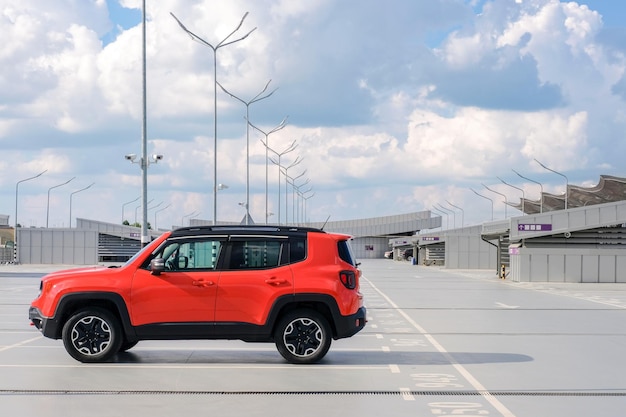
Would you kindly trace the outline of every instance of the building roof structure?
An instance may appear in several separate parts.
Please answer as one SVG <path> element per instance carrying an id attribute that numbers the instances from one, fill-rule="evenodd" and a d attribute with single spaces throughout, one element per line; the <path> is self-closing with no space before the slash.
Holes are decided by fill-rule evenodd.
<path id="1" fill-rule="evenodd" d="M 540 200 L 530 200 L 523 198 L 518 204 L 508 203 L 511 206 L 521 211 L 525 214 L 534 214 L 565 209 L 565 201 L 567 196 L 567 208 L 572 208 L 605 203 L 621 201 L 626 200 L 626 178 L 606 175 L 601 175 L 598 184 L 592 187 L 585 187 L 568 184 L 567 189 L 567 194 L 556 195 L 554 194 L 543 192 Z"/>

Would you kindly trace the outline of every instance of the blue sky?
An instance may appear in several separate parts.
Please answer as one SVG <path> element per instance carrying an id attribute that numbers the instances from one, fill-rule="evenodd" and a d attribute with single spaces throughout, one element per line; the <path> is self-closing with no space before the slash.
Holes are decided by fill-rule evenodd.
<path id="1" fill-rule="evenodd" d="M 250 122 L 269 131 L 288 115 L 288 126 L 270 136 L 270 148 L 279 152 L 295 141 L 297 148 L 283 157 L 283 165 L 303 160 L 289 172 L 308 195 L 306 219 L 312 221 L 356 219 L 431 209 L 448 201 L 464 209 L 466 226 L 491 219 L 489 203 L 472 193 L 472 188 L 494 200 L 494 218 L 504 218 L 503 199 L 485 189 L 482 184 L 506 194 L 508 201 L 519 201 L 521 192 L 498 181 L 498 177 L 524 190 L 526 198 L 538 199 L 538 186 L 517 176 L 511 169 L 542 183 L 546 192 L 564 193 L 564 179 L 538 166 L 535 159 L 567 175 L 570 184 L 594 186 L 602 174 L 626 177 L 622 155 L 626 152 L 626 2 L 602 1 L 560 2 L 556 0 L 393 0 L 383 3 L 377 0 L 277 0 L 225 2 L 216 0 L 148 0 L 148 153 L 164 154 L 164 160 L 149 167 L 150 222 L 164 228 L 182 224 L 189 214 L 203 219 L 213 218 L 213 61 L 210 49 L 190 39 L 169 14 L 173 13 L 190 29 L 214 44 L 229 34 L 249 11 L 238 36 L 257 28 L 247 39 L 218 50 L 218 81 L 237 96 L 250 100 L 269 82 L 274 95 L 250 106 Z M 135 219 L 136 206 L 126 204 L 140 194 L 140 169 L 124 160 L 125 153 L 140 153 L 141 123 L 140 0 L 59 0 L 52 4 L 28 0 L 0 0 L 0 30 L 5 41 L 0 51 L 0 137 L 4 157 L 0 162 L 0 212 L 15 217 L 15 182 L 47 170 L 41 177 L 20 185 L 19 220 L 24 226 L 45 227 L 48 208 L 51 226 L 68 227 L 70 194 L 94 182 L 92 188 L 73 196 L 72 215 L 112 222 Z M 245 215 L 240 203 L 246 199 L 246 128 L 244 107 L 218 89 L 218 182 L 230 186 L 218 194 L 218 220 L 238 222 Z M 250 131 L 250 212 L 257 222 L 265 221 L 265 150 L 256 131 Z M 270 161 L 268 171 L 270 221 L 284 221 L 285 200 L 278 200 L 278 170 Z M 298 206 L 303 219 L 303 199 L 287 200 L 289 213 Z M 47 204 L 47 190 L 74 177 L 70 183 L 53 190 Z"/>

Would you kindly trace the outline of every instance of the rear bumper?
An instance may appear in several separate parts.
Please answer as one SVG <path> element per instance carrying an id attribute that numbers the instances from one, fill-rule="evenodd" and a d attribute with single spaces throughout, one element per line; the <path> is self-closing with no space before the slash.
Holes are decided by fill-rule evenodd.
<path id="1" fill-rule="evenodd" d="M 347 338 L 354 335 L 363 329 L 366 323 L 366 307 L 361 307 L 355 314 L 347 316 L 342 316 L 336 319 L 335 324 L 336 328 L 336 332 L 335 339 Z"/>

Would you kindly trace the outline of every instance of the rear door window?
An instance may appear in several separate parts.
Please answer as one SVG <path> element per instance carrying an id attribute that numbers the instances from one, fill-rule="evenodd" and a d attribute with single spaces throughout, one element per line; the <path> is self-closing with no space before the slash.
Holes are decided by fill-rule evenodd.
<path id="1" fill-rule="evenodd" d="M 230 256 L 228 257 L 227 270 L 239 270 L 262 269 L 273 268 L 280 265 L 284 257 L 283 253 L 287 243 L 287 239 L 269 238 L 233 238 L 230 244 Z"/>

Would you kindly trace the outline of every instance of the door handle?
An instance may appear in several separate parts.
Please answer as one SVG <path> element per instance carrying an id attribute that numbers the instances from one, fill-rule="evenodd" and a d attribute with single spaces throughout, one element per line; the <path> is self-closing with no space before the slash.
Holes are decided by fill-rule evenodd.
<path id="1" fill-rule="evenodd" d="M 200 287 L 209 287 L 214 285 L 214 282 L 212 281 L 198 280 L 194 280 L 193 282 L 192 280 L 192 285 Z"/>
<path id="2" fill-rule="evenodd" d="M 275 278 L 274 276 L 274 278 L 270 278 L 266 280 L 265 279 L 265 283 L 270 284 L 268 285 L 279 286 L 288 283 L 288 281 L 284 279 Z"/>

